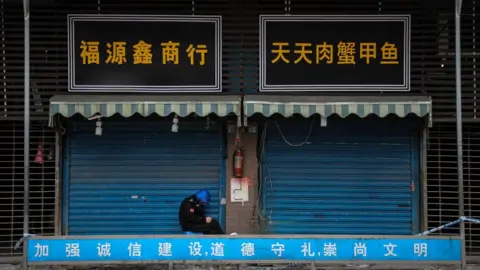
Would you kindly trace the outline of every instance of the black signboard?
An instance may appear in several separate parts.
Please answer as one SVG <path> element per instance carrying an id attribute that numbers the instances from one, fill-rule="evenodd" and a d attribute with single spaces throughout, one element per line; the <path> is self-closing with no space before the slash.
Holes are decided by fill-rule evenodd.
<path id="1" fill-rule="evenodd" d="M 283 15 L 278 16 L 262 15 L 260 19 L 260 91 L 410 91 L 410 16 L 385 15 L 365 16 L 305 16 Z"/>
<path id="2" fill-rule="evenodd" d="M 147 15 L 143 16 L 121 15 L 68 15 L 69 27 L 68 31 L 69 55 L 69 91 L 94 92 L 205 92 L 221 91 L 222 78 L 221 63 L 221 16 L 167 16 Z"/>

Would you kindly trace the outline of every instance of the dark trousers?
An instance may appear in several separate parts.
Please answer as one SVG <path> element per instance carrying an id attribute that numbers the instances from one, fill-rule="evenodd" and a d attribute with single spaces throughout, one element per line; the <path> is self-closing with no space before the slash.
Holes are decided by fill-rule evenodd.
<path id="1" fill-rule="evenodd" d="M 193 226 L 187 230 L 184 231 L 189 231 L 194 232 L 206 234 L 206 235 L 211 234 L 225 234 L 220 225 L 218 221 L 214 219 L 211 219 L 213 220 L 209 223 L 200 224 Z"/>

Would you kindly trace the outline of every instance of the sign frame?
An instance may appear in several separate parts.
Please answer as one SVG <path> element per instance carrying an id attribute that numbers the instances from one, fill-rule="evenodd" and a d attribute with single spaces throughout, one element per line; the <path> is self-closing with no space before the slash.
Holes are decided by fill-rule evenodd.
<path id="1" fill-rule="evenodd" d="M 80 92 L 84 93 L 101 92 L 140 93 L 150 92 L 165 93 L 212 92 L 222 92 L 222 15 L 197 15 L 193 16 L 185 15 L 123 15 L 110 14 L 106 15 L 102 14 L 98 15 L 93 14 L 69 14 L 67 17 L 68 29 L 67 33 L 68 39 L 68 92 Z M 172 86 L 158 85 L 146 86 L 124 85 L 75 85 L 75 60 L 74 25 L 75 21 L 127 21 L 136 22 L 140 21 L 161 22 L 207 22 L 215 24 L 215 43 L 217 47 L 215 51 L 215 85 L 190 86 Z"/>
<path id="2" fill-rule="evenodd" d="M 407 92 L 411 90 L 411 16 L 409 15 L 259 15 L 259 38 L 260 42 L 259 49 L 259 92 L 294 92 L 303 91 L 310 92 L 314 91 L 321 92 L 326 92 L 330 91 L 337 92 L 369 92 L 386 91 L 390 92 L 395 91 Z M 404 52 L 403 56 L 404 70 L 404 76 L 403 85 L 324 85 L 320 84 L 314 85 L 268 85 L 266 82 L 267 71 L 266 73 L 266 54 L 264 53 L 266 49 L 267 29 L 266 22 L 294 22 L 299 21 L 303 22 L 307 21 L 316 22 L 326 21 L 330 22 L 335 21 L 346 21 L 354 22 L 359 21 L 380 22 L 384 21 L 393 22 L 404 21 Z"/>

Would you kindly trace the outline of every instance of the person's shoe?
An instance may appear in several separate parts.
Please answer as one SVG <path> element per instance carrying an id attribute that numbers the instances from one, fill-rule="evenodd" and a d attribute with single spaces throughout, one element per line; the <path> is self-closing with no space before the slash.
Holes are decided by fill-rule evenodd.
<path id="1" fill-rule="evenodd" d="M 229 234 L 233 236 L 239 235 L 235 232 L 231 233 Z"/>

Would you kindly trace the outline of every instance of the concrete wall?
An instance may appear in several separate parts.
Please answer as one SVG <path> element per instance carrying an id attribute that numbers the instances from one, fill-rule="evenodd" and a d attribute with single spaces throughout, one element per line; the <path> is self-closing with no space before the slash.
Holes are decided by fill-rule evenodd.
<path id="1" fill-rule="evenodd" d="M 256 214 L 253 213 L 255 204 L 257 197 L 257 171 L 258 161 L 256 155 L 257 133 L 244 133 L 241 135 L 242 145 L 244 149 L 244 177 L 247 177 L 251 180 L 249 188 L 249 201 L 243 204 L 238 202 L 230 203 L 230 185 L 233 174 L 232 170 L 233 154 L 235 150 L 235 134 L 231 132 L 228 136 L 228 141 L 227 146 L 228 150 L 227 167 L 227 186 L 226 190 L 227 195 L 226 216 L 226 230 L 228 233 L 235 232 L 242 234 L 252 234 L 259 233 Z"/>

